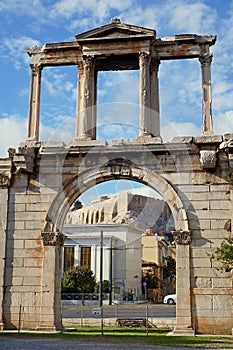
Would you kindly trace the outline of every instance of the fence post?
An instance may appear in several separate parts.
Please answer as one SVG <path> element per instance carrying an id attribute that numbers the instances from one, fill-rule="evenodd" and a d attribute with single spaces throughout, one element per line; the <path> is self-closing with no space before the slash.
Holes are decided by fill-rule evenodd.
<path id="1" fill-rule="evenodd" d="M 103 329 L 104 322 L 103 321 L 103 306 L 101 306 L 101 335 L 103 335 L 104 334 Z"/>
<path id="2" fill-rule="evenodd" d="M 20 333 L 21 327 L 21 317 L 22 307 L 20 303 L 19 310 L 19 316 L 18 329 L 18 333 Z"/>

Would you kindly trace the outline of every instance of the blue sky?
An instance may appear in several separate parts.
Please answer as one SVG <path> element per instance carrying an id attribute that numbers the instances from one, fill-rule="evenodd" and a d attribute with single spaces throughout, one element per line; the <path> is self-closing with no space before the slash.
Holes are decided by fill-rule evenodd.
<path id="1" fill-rule="evenodd" d="M 75 35 L 108 23 L 115 17 L 120 18 L 122 22 L 151 28 L 156 30 L 158 38 L 184 33 L 193 33 L 201 35 L 217 35 L 217 43 L 210 49 L 213 53 L 212 74 L 213 116 L 215 134 L 233 132 L 233 80 L 232 76 L 233 66 L 233 0 L 209 0 L 196 1 L 182 0 L 82 0 L 0 0 L 0 34 L 1 38 L 0 55 L 0 156 L 5 158 L 7 148 L 16 147 L 27 138 L 27 125 L 30 79 L 30 59 L 26 52 L 27 47 L 39 46 L 45 43 L 75 40 Z M 159 72 L 160 88 L 160 101 L 162 136 L 164 140 L 177 135 L 194 135 L 201 134 L 201 72 L 199 60 L 162 61 Z M 138 126 L 138 72 L 107 72 L 99 74 L 98 87 L 98 138 L 124 138 L 126 130 L 128 138 L 137 136 Z M 71 141 L 74 137 L 77 72 L 76 67 L 43 68 L 42 75 L 40 140 L 58 140 Z"/>

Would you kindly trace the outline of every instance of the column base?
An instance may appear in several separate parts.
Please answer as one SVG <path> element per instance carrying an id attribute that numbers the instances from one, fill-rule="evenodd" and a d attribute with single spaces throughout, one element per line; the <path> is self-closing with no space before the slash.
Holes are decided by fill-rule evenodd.
<path id="1" fill-rule="evenodd" d="M 0 320 L 0 332 L 3 332 L 4 330 L 4 321 L 2 320 Z"/>
<path id="2" fill-rule="evenodd" d="M 170 332 L 166 335 L 169 336 L 195 336 L 195 333 L 193 329 L 191 328 L 193 327 L 184 327 L 186 326 L 182 327 L 180 326 L 178 327 L 176 326 L 173 331 Z"/>
<path id="3" fill-rule="evenodd" d="M 79 147 L 92 146 L 106 146 L 107 144 L 108 143 L 104 140 L 99 140 L 83 139 L 74 139 L 69 146 L 70 148 L 75 147 Z"/>
<path id="4" fill-rule="evenodd" d="M 159 136 L 154 136 L 147 134 L 141 134 L 143 135 L 139 135 L 137 139 L 138 141 L 138 143 L 152 144 L 156 144 L 161 143 L 163 142 L 161 137 Z"/>

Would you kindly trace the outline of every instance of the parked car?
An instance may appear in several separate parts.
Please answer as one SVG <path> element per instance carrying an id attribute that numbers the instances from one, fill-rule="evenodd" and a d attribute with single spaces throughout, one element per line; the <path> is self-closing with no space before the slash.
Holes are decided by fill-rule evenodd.
<path id="1" fill-rule="evenodd" d="M 169 305 L 173 305 L 176 304 L 176 294 L 169 294 L 171 295 L 166 295 L 164 298 L 164 303 Z"/>

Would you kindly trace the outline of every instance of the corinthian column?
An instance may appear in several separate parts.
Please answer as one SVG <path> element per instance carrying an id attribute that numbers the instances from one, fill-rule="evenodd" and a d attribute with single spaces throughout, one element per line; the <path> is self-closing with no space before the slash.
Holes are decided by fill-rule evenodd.
<path id="1" fill-rule="evenodd" d="M 150 54 L 143 52 L 142 51 L 139 55 L 140 78 L 140 131 L 139 136 L 150 135 L 152 134 L 151 118 L 150 111 L 150 101 L 151 97 L 150 78 L 150 64 L 151 58 Z"/>
<path id="2" fill-rule="evenodd" d="M 212 135 L 213 133 L 212 112 L 212 103 L 211 82 L 211 70 L 212 54 L 208 53 L 206 53 L 199 57 L 200 64 L 201 62 L 202 74 L 202 117 L 203 131 L 203 135 Z"/>
<path id="3" fill-rule="evenodd" d="M 48 232 L 42 231 L 41 235 L 43 243 L 44 253 L 44 260 L 42 272 L 42 283 L 41 306 L 41 311 L 38 328 L 41 330 L 55 331 L 53 330 L 59 331 L 62 329 L 61 308 L 61 287 L 62 259 L 62 247 L 65 240 L 65 236 L 60 232 Z M 48 278 L 52 276 L 53 274 L 53 278 Z"/>
<path id="4" fill-rule="evenodd" d="M 150 99 L 152 118 L 151 122 L 152 122 L 151 128 L 151 132 L 152 136 L 159 137 L 160 137 L 160 116 L 159 95 L 159 90 L 158 73 L 160 62 L 159 58 L 153 57 L 151 58 L 150 75 L 151 75 L 150 80 Z"/>
<path id="5" fill-rule="evenodd" d="M 96 109 L 95 105 L 96 101 L 96 76 L 94 68 L 94 57 L 90 56 L 84 56 L 82 62 L 78 68 L 78 81 L 79 79 L 78 88 L 77 115 L 77 124 L 76 139 L 82 140 L 86 140 L 95 139 L 96 127 Z"/>
<path id="6" fill-rule="evenodd" d="M 31 64 L 31 77 L 30 94 L 30 98 L 28 126 L 28 141 L 38 141 L 39 139 L 39 129 L 40 109 L 40 101 L 41 79 L 41 73 L 42 67 L 38 65 L 34 64 Z"/>
<path id="7" fill-rule="evenodd" d="M 194 335 L 193 327 L 192 322 L 191 309 L 190 272 L 190 253 L 191 231 L 172 231 L 172 232 L 176 246 L 176 292 L 177 296 L 176 317 L 176 324 L 175 328 L 173 332 L 174 335 Z"/>

